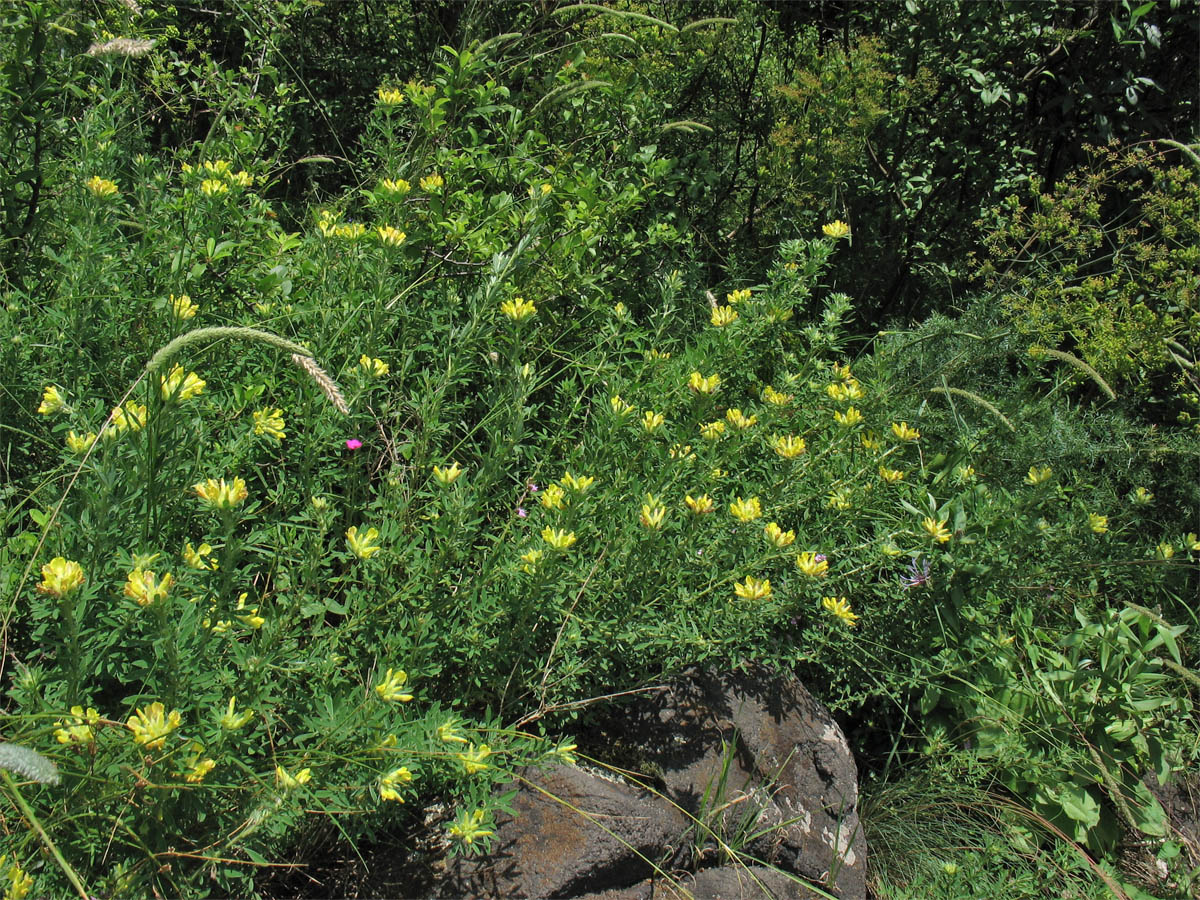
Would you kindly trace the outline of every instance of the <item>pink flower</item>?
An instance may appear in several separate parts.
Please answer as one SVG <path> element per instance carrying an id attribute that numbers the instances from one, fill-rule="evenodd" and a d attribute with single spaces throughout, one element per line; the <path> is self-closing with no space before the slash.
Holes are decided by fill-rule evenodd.
<path id="1" fill-rule="evenodd" d="M 527 510 L 521 507 L 518 507 L 516 512 L 519 517 L 524 518 L 528 516 Z"/>
<path id="2" fill-rule="evenodd" d="M 527 485 L 528 491 L 535 493 L 539 490 L 538 484 L 531 482 L 530 481 Z"/>
<path id="3" fill-rule="evenodd" d="M 362 447 L 362 443 L 360 440 L 352 438 L 345 441 L 346 448 L 352 451 L 360 449 Z"/>

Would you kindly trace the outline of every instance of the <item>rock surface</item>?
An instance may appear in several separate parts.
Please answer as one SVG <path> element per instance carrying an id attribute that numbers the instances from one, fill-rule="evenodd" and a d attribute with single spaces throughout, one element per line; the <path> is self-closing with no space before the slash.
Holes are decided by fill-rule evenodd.
<path id="1" fill-rule="evenodd" d="M 613 712 L 604 731 L 617 741 L 642 775 L 621 780 L 564 767 L 523 773 L 512 804 L 517 816 L 498 816 L 490 854 L 449 862 L 434 892 L 437 897 L 570 898 L 577 900 L 625 900 L 791 898 L 799 900 L 820 896 L 802 885 L 807 880 L 844 900 L 865 900 L 866 848 L 857 816 L 857 770 L 844 737 L 828 712 L 792 677 L 754 667 L 738 673 L 714 674 L 691 669 L 662 687 Z"/>

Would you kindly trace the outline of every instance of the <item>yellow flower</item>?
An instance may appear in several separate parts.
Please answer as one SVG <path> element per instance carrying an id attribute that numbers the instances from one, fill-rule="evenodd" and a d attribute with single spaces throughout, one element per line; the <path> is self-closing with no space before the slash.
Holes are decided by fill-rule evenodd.
<path id="1" fill-rule="evenodd" d="M 164 745 L 166 736 L 181 725 L 181 715 L 177 710 L 173 710 L 167 715 L 163 704 L 157 701 L 142 709 L 136 710 L 134 715 L 126 723 L 128 728 L 133 732 L 135 744 L 143 745 L 149 750 L 159 749 Z"/>
<path id="2" fill-rule="evenodd" d="M 128 431 L 137 432 L 146 425 L 148 412 L 146 406 L 129 400 L 123 407 L 118 407 L 113 410 L 112 417 L 113 427 L 117 433 Z"/>
<path id="3" fill-rule="evenodd" d="M 841 381 L 850 381 L 853 377 L 849 363 L 841 364 L 834 362 L 831 367 L 834 377 Z"/>
<path id="4" fill-rule="evenodd" d="M 393 108 L 402 105 L 405 101 L 405 94 L 401 89 L 381 87 L 377 89 L 377 99 L 380 106 L 386 108 Z"/>
<path id="5" fill-rule="evenodd" d="M 44 388 L 43 394 L 43 398 L 36 412 L 41 415 L 51 415 L 59 412 L 68 409 L 67 405 L 55 385 L 49 385 Z"/>
<path id="6" fill-rule="evenodd" d="M 841 220 L 836 220 L 822 226 L 822 231 L 825 236 L 835 239 L 839 239 L 850 235 L 850 226 Z"/>
<path id="7" fill-rule="evenodd" d="M 672 354 L 668 351 L 662 351 L 656 348 L 652 348 L 643 352 L 644 359 L 648 362 L 651 361 L 662 361 L 669 360 Z"/>
<path id="8" fill-rule="evenodd" d="M 476 746 L 473 742 L 467 751 L 456 754 L 457 759 L 461 761 L 467 774 L 473 774 L 490 768 L 490 764 L 483 762 L 491 755 L 491 751 L 487 744 Z"/>
<path id="9" fill-rule="evenodd" d="M 253 630 L 258 630 L 265 623 L 265 619 L 258 614 L 258 607 L 254 607 L 245 612 L 248 594 L 244 592 L 240 594 L 236 607 L 236 612 L 235 617 Z"/>
<path id="10" fill-rule="evenodd" d="M 857 425 L 863 421 L 863 414 L 855 407 L 850 405 L 845 412 L 835 411 L 834 416 L 835 421 L 841 426 L 847 428 L 851 428 Z"/>
<path id="11" fill-rule="evenodd" d="M 1200 552 L 1200 537 L 1198 537 L 1197 533 L 1187 533 L 1184 539 L 1184 542 L 1187 549 L 1193 552 Z"/>
<path id="12" fill-rule="evenodd" d="M 377 233 L 382 244 L 386 246 L 397 247 L 404 243 L 406 239 L 406 233 L 392 226 L 386 225 L 376 227 Z"/>
<path id="13" fill-rule="evenodd" d="M 676 443 L 669 448 L 669 456 L 673 459 L 678 459 L 686 461 L 694 460 L 697 456 L 692 451 L 691 445 Z"/>
<path id="14" fill-rule="evenodd" d="M 617 302 L 613 307 L 613 313 L 616 318 L 622 321 L 630 320 L 631 316 L 626 306 L 623 302 Z"/>
<path id="15" fill-rule="evenodd" d="M 727 409 L 726 418 L 729 423 L 740 430 L 748 429 L 757 423 L 757 415 L 745 416 L 740 409 L 736 408 Z"/>
<path id="16" fill-rule="evenodd" d="M 897 423 L 893 422 L 890 427 L 893 434 L 899 440 L 909 442 L 918 440 L 920 437 L 920 431 L 909 426 L 907 422 L 903 422 Z"/>
<path id="17" fill-rule="evenodd" d="M 776 324 L 786 322 L 792 319 L 794 315 L 794 310 L 790 307 L 773 303 L 766 306 L 766 316 L 769 322 Z"/>
<path id="18" fill-rule="evenodd" d="M 99 713 L 93 708 L 87 708 L 86 712 L 80 705 L 71 706 L 71 721 L 60 721 L 56 723 L 59 727 L 53 732 L 57 741 L 62 744 L 90 744 L 94 742 L 94 736 L 93 727 L 99 723 L 100 719 Z"/>
<path id="19" fill-rule="evenodd" d="M 11 865 L 5 869 L 4 865 L 7 859 L 7 855 L 0 855 L 0 877 L 7 877 L 9 884 L 3 894 L 3 900 L 25 900 L 33 886 L 33 880 L 21 867 L 15 857 Z"/>
<path id="20" fill-rule="evenodd" d="M 84 436 L 78 435 L 74 430 L 70 430 L 66 438 L 66 445 L 71 452 L 77 455 L 81 455 L 87 452 L 91 447 L 95 441 L 97 436 L 95 432 L 89 432 Z"/>
<path id="21" fill-rule="evenodd" d="M 422 190 L 428 193 L 440 189 L 444 186 L 444 179 L 439 173 L 433 173 L 420 179 L 419 183 Z"/>
<path id="22" fill-rule="evenodd" d="M 646 410 L 643 415 L 642 426 L 648 433 L 652 433 L 662 426 L 665 422 L 665 418 L 662 414 L 656 413 L 651 410 Z"/>
<path id="23" fill-rule="evenodd" d="M 735 594 L 738 598 L 750 601 L 768 599 L 772 593 L 769 579 L 758 580 L 748 575 L 743 583 L 735 583 L 734 588 Z"/>
<path id="24" fill-rule="evenodd" d="M 1171 543 L 1163 541 L 1159 543 L 1156 548 L 1156 556 L 1161 559 L 1166 560 L 1172 559 L 1175 555 L 1175 548 Z"/>
<path id="25" fill-rule="evenodd" d="M 544 541 L 556 550 L 564 550 L 568 549 L 576 543 L 576 536 L 574 532 L 568 532 L 562 529 L 553 529 L 547 526 L 542 530 L 541 535 Z"/>
<path id="26" fill-rule="evenodd" d="M 726 301 L 731 305 L 736 305 L 746 300 L 749 300 L 751 296 L 751 289 L 739 289 L 727 294 Z"/>
<path id="27" fill-rule="evenodd" d="M 293 776 L 280 766 L 276 766 L 275 772 L 277 781 L 286 791 L 294 790 L 311 781 L 311 768 L 306 768 L 302 769 Z"/>
<path id="28" fill-rule="evenodd" d="M 1108 520 L 1107 516 L 1097 514 L 1093 513 L 1089 513 L 1088 518 L 1088 523 L 1091 530 L 1097 534 L 1105 534 L 1108 530 Z"/>
<path id="29" fill-rule="evenodd" d="M 200 191 L 207 196 L 215 196 L 228 193 L 229 187 L 225 181 L 214 179 L 206 179 L 201 182 Z"/>
<path id="30" fill-rule="evenodd" d="M 500 309 L 503 315 L 515 322 L 521 322 L 535 315 L 537 311 L 534 303 L 522 297 L 516 297 L 500 303 Z"/>
<path id="31" fill-rule="evenodd" d="M 414 778 L 407 767 L 399 767 L 384 775 L 380 782 L 380 798 L 385 801 L 390 800 L 403 803 L 404 799 L 397 789 L 399 785 L 410 783 Z"/>
<path id="32" fill-rule="evenodd" d="M 764 389 L 762 396 L 764 401 L 777 406 L 784 406 L 791 402 L 793 395 L 779 392 L 774 389 L 771 385 L 767 385 Z"/>
<path id="33" fill-rule="evenodd" d="M 960 465 L 954 470 L 955 480 L 960 483 L 967 483 L 974 479 L 976 472 L 972 465 Z"/>
<path id="34" fill-rule="evenodd" d="M 824 554 L 806 551 L 798 554 L 796 563 L 800 571 L 805 575 L 812 578 L 821 577 L 827 573 L 829 566 L 827 559 Z"/>
<path id="35" fill-rule="evenodd" d="M 119 189 L 117 184 L 113 181 L 94 175 L 85 182 L 86 188 L 95 196 L 99 198 L 108 198 L 117 195 Z"/>
<path id="36" fill-rule="evenodd" d="M 390 371 L 389 365 L 379 358 L 372 358 L 365 354 L 360 356 L 359 364 L 362 369 L 369 375 L 377 378 L 386 376 Z"/>
<path id="37" fill-rule="evenodd" d="M 140 606 L 145 608 L 165 600 L 174 579 L 170 573 L 165 574 L 159 581 L 154 572 L 136 568 L 128 574 L 123 593 L 134 600 Z"/>
<path id="38" fill-rule="evenodd" d="M 468 743 L 467 739 L 458 734 L 458 727 L 459 723 L 455 717 L 451 717 L 437 727 L 436 732 L 438 739 L 444 743 Z"/>
<path id="39" fill-rule="evenodd" d="M 464 470 L 460 468 L 457 462 L 452 462 L 450 466 L 443 468 L 436 465 L 433 468 L 433 474 L 437 482 L 444 486 L 449 486 L 455 482 Z"/>
<path id="40" fill-rule="evenodd" d="M 1046 482 L 1052 477 L 1052 469 L 1046 465 L 1040 466 L 1032 465 L 1029 469 L 1025 481 L 1026 484 L 1033 486 Z"/>
<path id="41" fill-rule="evenodd" d="M 247 498 L 248 493 L 244 480 L 236 476 L 229 484 L 223 478 L 219 480 L 210 478 L 203 482 L 199 482 L 193 485 L 193 490 L 206 505 L 218 509 L 230 509 L 238 505 Z"/>
<path id="42" fill-rule="evenodd" d="M 464 811 L 460 813 L 457 819 L 448 829 L 448 833 L 452 839 L 470 845 L 476 840 L 493 834 L 492 830 L 483 827 L 484 819 L 484 810 L 476 809 L 469 815 Z"/>
<path id="43" fill-rule="evenodd" d="M 357 558 L 365 560 L 369 559 L 381 551 L 381 547 L 373 543 L 380 537 L 377 528 L 369 527 L 363 535 L 359 536 L 357 526 L 350 526 L 345 535 L 348 548 Z"/>
<path id="44" fill-rule="evenodd" d="M 859 383 L 853 379 L 843 382 L 835 382 L 826 386 L 826 393 L 836 402 L 847 402 L 851 400 L 859 399 L 863 396 L 863 392 Z"/>
<path id="45" fill-rule="evenodd" d="M 806 452 L 806 441 L 802 438 L 790 435 L 784 436 L 776 436 L 772 438 L 771 445 L 777 454 L 786 459 L 793 459 Z"/>
<path id="46" fill-rule="evenodd" d="M 346 240 L 353 241 L 363 237 L 366 233 L 366 226 L 361 223 L 344 223 L 333 226 L 332 231 L 333 236 Z"/>
<path id="47" fill-rule="evenodd" d="M 728 471 L 719 467 L 714 467 L 710 472 L 710 477 L 715 480 L 722 479 L 728 475 Z"/>
<path id="48" fill-rule="evenodd" d="M 791 545 L 795 540 L 795 534 L 794 530 L 785 531 L 775 522 L 771 522 L 764 527 L 764 532 L 768 540 L 777 548 L 783 549 Z"/>
<path id="49" fill-rule="evenodd" d="M 1148 506 L 1154 501 L 1154 494 L 1148 489 L 1144 487 L 1136 487 L 1130 496 L 1130 500 L 1134 505 L 1143 506 Z"/>
<path id="50" fill-rule="evenodd" d="M 947 519 L 936 520 L 928 516 L 923 518 L 922 522 L 922 526 L 927 532 L 933 540 L 939 543 L 947 543 L 951 538 L 951 533 L 946 529 Z"/>
<path id="51" fill-rule="evenodd" d="M 176 400 L 181 402 L 199 395 L 205 388 L 206 382 L 199 378 L 194 372 L 185 374 L 183 366 L 175 364 L 168 374 L 160 379 L 162 396 L 164 400 Z"/>
<path id="52" fill-rule="evenodd" d="M 197 304 L 193 303 L 189 295 L 185 294 L 177 296 L 172 293 L 169 297 L 168 303 L 172 316 L 180 321 L 184 321 L 192 318 L 197 314 L 199 307 Z"/>
<path id="53" fill-rule="evenodd" d="M 563 485 L 572 490 L 581 493 L 586 492 L 595 481 L 594 477 L 590 476 L 583 476 L 575 477 L 568 470 L 563 476 L 561 480 Z"/>
<path id="54" fill-rule="evenodd" d="M 619 394 L 611 396 L 609 401 L 613 414 L 620 418 L 625 418 L 634 411 L 635 407 L 623 400 Z"/>
<path id="55" fill-rule="evenodd" d="M 743 500 L 739 495 L 730 505 L 730 513 L 737 519 L 742 522 L 749 522 L 760 517 L 762 514 L 761 503 L 757 497 L 753 497 L 747 500 Z"/>
<path id="56" fill-rule="evenodd" d="M 186 782 L 196 784 L 202 782 L 207 774 L 216 766 L 215 760 L 208 758 L 203 758 L 204 750 L 203 745 L 196 741 L 192 741 L 187 749 L 191 752 L 184 760 L 184 764 L 189 770 L 183 775 Z"/>
<path id="57" fill-rule="evenodd" d="M 827 503 L 827 507 L 841 510 L 846 510 L 852 508 L 853 504 L 849 488 L 842 487 L 835 490 L 830 493 Z"/>
<path id="58" fill-rule="evenodd" d="M 723 327 L 730 324 L 740 317 L 738 313 L 732 306 L 718 306 L 714 308 L 711 313 L 710 320 L 711 324 L 716 327 Z"/>
<path id="59" fill-rule="evenodd" d="M 55 557 L 48 563 L 43 565 L 42 570 L 43 579 L 37 586 L 37 590 L 41 593 L 57 597 L 61 599 L 80 587 L 84 582 L 84 574 L 81 566 L 76 562 L 67 560 L 62 557 Z"/>
<path id="60" fill-rule="evenodd" d="M 544 552 L 540 549 L 533 549 L 521 555 L 521 570 L 527 574 L 534 574 L 544 556 Z"/>
<path id="61" fill-rule="evenodd" d="M 899 482 L 904 478 L 906 473 L 901 470 L 888 468 L 881 465 L 878 469 L 881 478 L 887 483 L 892 484 Z"/>
<path id="62" fill-rule="evenodd" d="M 272 437 L 280 442 L 285 439 L 284 421 L 281 410 L 277 408 L 264 408 L 253 412 L 253 431 L 255 435 Z"/>
<path id="63" fill-rule="evenodd" d="M 860 436 L 860 442 L 864 449 L 871 452 L 879 451 L 882 447 L 882 442 L 877 434 L 873 431 L 864 431 Z"/>
<path id="64" fill-rule="evenodd" d="M 210 161 L 203 161 L 200 166 L 204 173 L 215 176 L 225 177 L 229 175 L 231 171 L 231 164 L 228 160 L 219 159 Z"/>
<path id="65" fill-rule="evenodd" d="M 551 483 L 543 492 L 540 502 L 545 507 L 549 509 L 562 510 L 566 503 L 565 492 L 561 486 L 555 483 Z"/>
<path id="66" fill-rule="evenodd" d="M 852 610 L 847 598 L 843 597 L 825 596 L 822 600 L 822 605 L 825 610 L 849 627 L 854 627 L 860 618 Z"/>
<path id="67" fill-rule="evenodd" d="M 236 697 L 230 696 L 226 711 L 219 717 L 219 725 L 222 730 L 233 732 L 242 729 L 253 717 L 255 713 L 251 710 L 245 710 L 241 712 L 235 712 Z"/>
<path id="68" fill-rule="evenodd" d="M 685 496 L 685 503 L 692 513 L 699 515 L 711 513 L 715 508 L 715 501 L 707 494 L 702 494 L 699 498 L 694 498 L 690 495 Z"/>
<path id="69" fill-rule="evenodd" d="M 703 423 L 699 426 L 700 432 L 703 438 L 709 440 L 718 440 L 725 432 L 726 426 L 723 421 L 718 420 L 713 422 Z"/>
<path id="70" fill-rule="evenodd" d="M 402 196 L 410 192 L 411 186 L 409 182 L 403 179 L 383 179 L 379 185 L 379 190 L 383 193 L 395 196 Z"/>
<path id="71" fill-rule="evenodd" d="M 666 510 L 652 494 L 647 494 L 641 509 L 640 521 L 643 526 L 651 530 L 660 530 L 666 515 Z"/>
<path id="72" fill-rule="evenodd" d="M 688 385 L 690 390 L 697 393 L 704 394 L 711 394 L 716 390 L 720 383 L 720 376 L 716 373 L 706 377 L 701 375 L 699 371 L 694 371 L 690 374 Z"/>
<path id="73" fill-rule="evenodd" d="M 413 694 L 405 693 L 402 689 L 407 681 L 407 674 L 402 670 L 394 670 L 389 667 L 384 678 L 375 688 L 377 695 L 386 702 L 410 702 L 413 698 Z"/>
<path id="74" fill-rule="evenodd" d="M 208 558 L 213 552 L 213 548 L 207 543 L 203 543 L 197 548 L 193 548 L 192 542 L 187 542 L 182 552 L 183 559 L 190 568 L 197 570 L 216 570 L 219 565 L 217 560 Z"/>
<path id="75" fill-rule="evenodd" d="M 254 177 L 244 170 L 241 170 L 231 176 L 231 181 L 235 184 L 243 188 L 247 188 L 252 186 L 254 182 Z"/>

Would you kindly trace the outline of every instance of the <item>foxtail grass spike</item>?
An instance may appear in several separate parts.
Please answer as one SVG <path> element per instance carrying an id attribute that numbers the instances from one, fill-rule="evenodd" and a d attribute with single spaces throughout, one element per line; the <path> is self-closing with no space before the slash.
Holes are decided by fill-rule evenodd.
<path id="1" fill-rule="evenodd" d="M 343 395 L 337 385 L 332 379 L 319 365 L 314 358 L 306 354 L 293 353 L 292 361 L 310 376 L 333 405 L 344 415 L 349 415 L 349 408 Z"/>
<path id="2" fill-rule="evenodd" d="M 33 750 L 20 745 L 8 743 L 0 743 L 0 768 L 6 769 L 30 780 L 44 784 L 55 785 L 59 784 L 59 777 L 55 763 Z"/>
<path id="3" fill-rule="evenodd" d="M 1057 359 L 1068 364 L 1087 375 L 1111 400 L 1116 400 L 1117 396 L 1114 390 L 1100 375 L 1095 369 L 1079 358 L 1065 351 L 1034 346 L 1029 349 L 1029 355 L 1035 359 L 1047 356 Z"/>
<path id="4" fill-rule="evenodd" d="M 1000 421 L 1011 431 L 1015 432 L 1015 428 L 1011 422 L 1000 410 L 987 400 L 979 395 L 962 389 L 949 387 L 940 387 L 931 389 L 931 393 L 941 394 L 947 396 L 958 396 L 968 400 L 979 406 L 994 416 Z"/>

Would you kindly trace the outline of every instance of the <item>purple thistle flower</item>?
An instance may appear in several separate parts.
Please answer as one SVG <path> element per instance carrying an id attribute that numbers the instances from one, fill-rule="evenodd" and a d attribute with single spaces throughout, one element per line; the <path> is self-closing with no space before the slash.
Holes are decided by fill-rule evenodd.
<path id="1" fill-rule="evenodd" d="M 916 558 L 911 561 L 908 576 L 901 576 L 900 583 L 906 590 L 927 585 L 930 580 L 931 563 L 928 559 L 922 560 Z"/>

